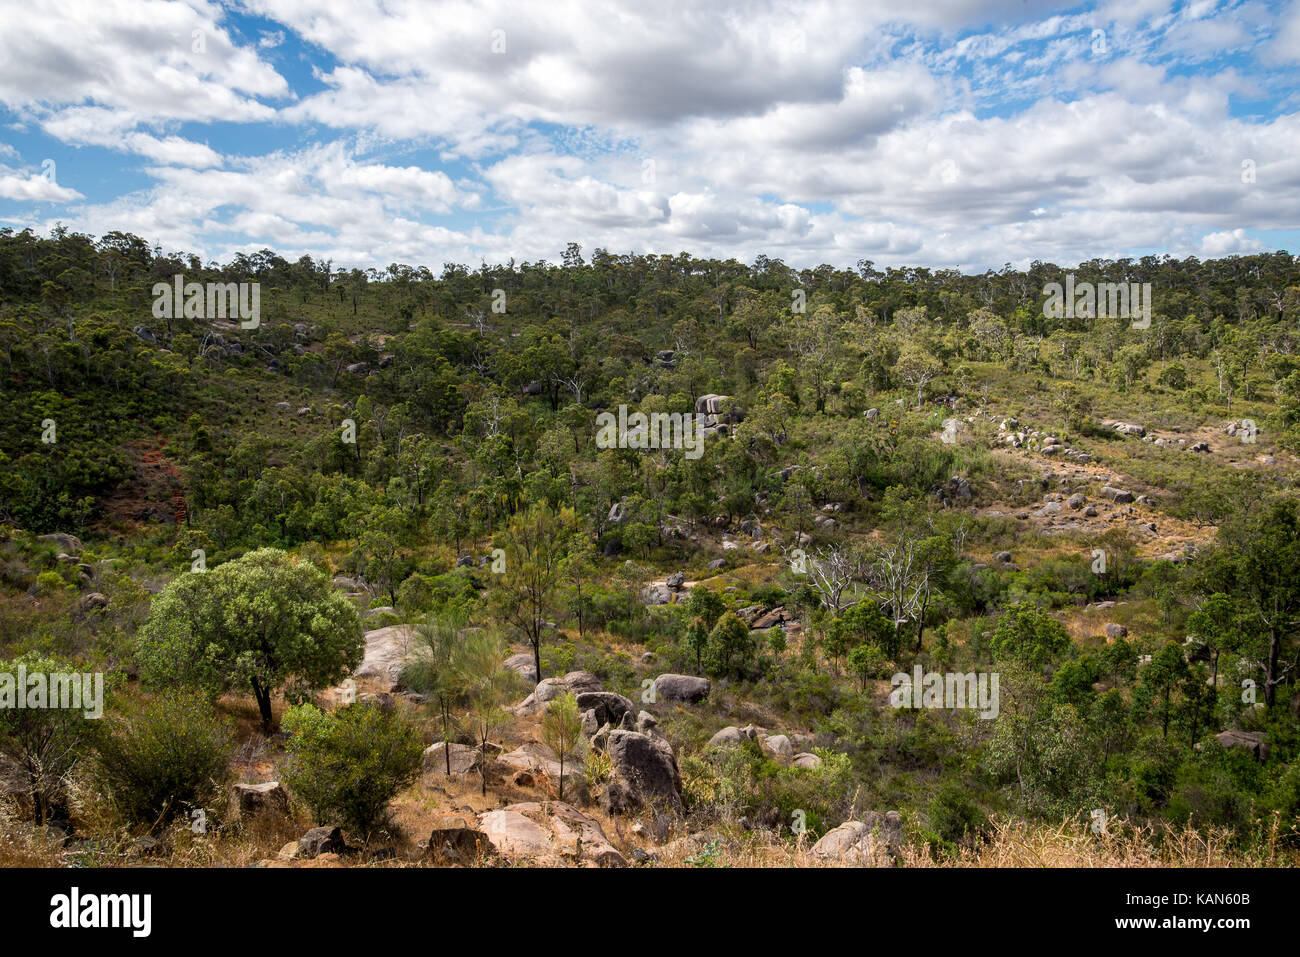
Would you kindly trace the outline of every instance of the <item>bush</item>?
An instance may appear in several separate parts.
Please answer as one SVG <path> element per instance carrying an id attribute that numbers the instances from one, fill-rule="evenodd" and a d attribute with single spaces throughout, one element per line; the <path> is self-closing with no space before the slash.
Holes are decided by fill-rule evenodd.
<path id="1" fill-rule="evenodd" d="M 1171 822 L 1203 829 L 1207 827 L 1225 827 L 1244 832 L 1250 820 L 1251 802 L 1249 786 L 1254 784 L 1255 765 L 1251 757 L 1239 754 L 1226 754 L 1215 745 L 1215 750 L 1191 756 L 1179 767 L 1169 800 L 1167 816 Z"/>
<path id="2" fill-rule="evenodd" d="M 329 715 L 309 704 L 295 706 L 286 713 L 281 726 L 292 735 L 287 746 L 290 755 L 281 774 L 290 791 L 310 809 L 318 825 L 336 820 L 347 828 L 365 834 L 383 821 L 390 800 L 419 776 L 424 747 L 414 727 L 395 711 L 356 702 Z"/>
<path id="3" fill-rule="evenodd" d="M 991 650 L 998 661 L 1016 661 L 1032 668 L 1039 667 L 1057 657 L 1070 647 L 1070 639 L 1062 625 L 1032 604 L 1026 602 L 1011 606 L 998 620 L 991 643 Z"/>
<path id="4" fill-rule="evenodd" d="M 216 807 L 223 794 L 234 749 L 232 732 L 227 724 L 218 719 L 207 699 L 191 693 L 174 693 L 149 700 L 118 720 L 95 742 L 95 780 L 106 799 L 124 820 L 158 827 L 191 808 Z"/>
<path id="5" fill-rule="evenodd" d="M 6 693 L 0 697 L 0 753 L 14 761 L 27 785 L 35 821 L 40 825 L 66 812 L 65 790 L 68 777 L 86 740 L 92 736 L 96 722 L 86 719 L 85 711 L 55 707 L 15 708 L 15 695 L 24 695 L 28 690 L 16 686 L 19 668 L 24 666 L 28 675 L 39 673 L 50 675 L 69 673 L 74 670 L 71 664 L 57 659 L 29 655 L 9 661 L 0 661 L 0 673 L 7 677 Z"/>
<path id="6" fill-rule="evenodd" d="M 55 571 L 46 571 L 38 573 L 36 581 L 36 587 L 39 594 L 44 595 L 57 594 L 66 588 L 66 583 L 61 575 Z"/>
<path id="7" fill-rule="evenodd" d="M 687 756 L 681 762 L 683 791 L 688 807 L 704 812 L 720 820 L 734 822 L 743 816 L 758 824 L 786 833 L 804 828 L 814 840 L 845 819 L 850 810 L 850 761 L 847 755 L 819 749 L 815 752 L 822 760 L 821 767 L 810 769 L 781 765 L 764 752 L 756 741 L 748 741 L 713 753 Z"/>
<path id="8" fill-rule="evenodd" d="M 944 783 L 930 803 L 929 810 L 930 826 L 936 838 L 946 846 L 972 841 L 985 831 L 988 825 L 988 817 L 970 797 L 966 787 L 960 783 L 950 781 Z"/>

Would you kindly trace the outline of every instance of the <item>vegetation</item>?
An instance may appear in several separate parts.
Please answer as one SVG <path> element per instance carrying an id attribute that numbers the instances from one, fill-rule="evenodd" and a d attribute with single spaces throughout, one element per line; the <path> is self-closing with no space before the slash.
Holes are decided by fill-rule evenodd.
<path id="1" fill-rule="evenodd" d="M 0 231 L 0 650 L 1 669 L 103 671 L 122 686 L 104 730 L 71 711 L 0 709 L 0 744 L 18 818 L 93 830 L 102 816 L 151 824 L 205 800 L 226 771 L 281 779 L 315 819 L 369 833 L 434 801 L 439 813 L 537 796 L 496 773 L 500 751 L 545 739 L 561 762 L 575 758 L 583 718 L 562 694 L 536 715 L 505 709 L 525 696 L 505 658 L 523 653 L 543 680 L 581 670 L 649 710 L 677 756 L 686 816 L 723 834 L 694 860 L 715 863 L 736 834 L 795 855 L 828 830 L 869 811 L 899 810 L 908 824 L 910 862 L 1013 860 L 1012 846 L 1098 812 L 1127 829 L 1122 859 L 1172 861 L 1198 832 L 1215 850 L 1205 861 L 1285 862 L 1300 849 L 1300 494 L 1300 262 L 1286 252 L 1204 261 L 1163 257 L 1079 263 L 1075 281 L 1152 283 L 1153 322 L 1044 315 L 1041 291 L 1066 271 L 1047 262 L 973 275 L 923 269 L 793 269 L 770 257 L 740 262 L 567 250 L 562 262 L 349 270 L 265 250 L 219 267 L 118 232 L 96 239 L 63 231 Z M 180 272 L 193 282 L 261 282 L 261 325 L 151 315 L 150 288 Z M 597 443 L 597 414 L 707 415 L 698 456 L 684 448 Z M 919 673 L 999 677 L 996 718 L 946 700 L 891 708 L 892 683 Z M 391 683 L 354 676 L 371 632 L 397 626 L 409 651 Z M 709 698 L 689 705 L 640 697 L 665 672 L 709 677 Z M 790 738 L 801 762 L 752 740 L 724 751 L 707 743 L 721 728 L 751 726 Z M 408 794 L 426 744 L 448 741 L 438 792 Z M 479 779 L 461 790 L 450 744 L 474 749 Z M 588 753 L 584 771 L 596 788 L 616 777 L 607 755 Z M 1068 860 L 1094 859 L 1070 836 Z"/>
<path id="2" fill-rule="evenodd" d="M 284 727 L 292 736 L 288 744 L 289 756 L 284 768 L 284 779 L 291 790 L 311 811 L 319 825 L 335 819 L 364 836 L 384 821 L 389 803 L 398 792 L 413 783 L 420 769 L 423 747 L 414 727 L 398 714 L 376 706 L 357 703 L 328 714 L 308 704 L 297 705 L 285 715 Z"/>
<path id="3" fill-rule="evenodd" d="M 292 695 L 342 679 L 361 662 L 362 636 L 359 617 L 354 607 L 331 588 L 324 574 L 306 562 L 295 563 L 282 551 L 264 547 L 225 564 L 208 574 L 179 576 L 153 601 L 149 619 L 139 633 L 137 656 L 144 681 L 157 685 L 192 684 L 215 691 L 248 686 L 254 693 L 265 728 L 272 723 L 271 695 L 284 687 Z"/>
<path id="4" fill-rule="evenodd" d="M 179 815 L 189 821 L 192 812 L 223 807 L 235 739 L 228 722 L 217 716 L 203 696 L 173 692 L 136 705 L 133 710 L 112 720 L 112 726 L 97 737 L 94 746 L 95 779 L 111 805 L 125 822 L 157 828 Z"/>

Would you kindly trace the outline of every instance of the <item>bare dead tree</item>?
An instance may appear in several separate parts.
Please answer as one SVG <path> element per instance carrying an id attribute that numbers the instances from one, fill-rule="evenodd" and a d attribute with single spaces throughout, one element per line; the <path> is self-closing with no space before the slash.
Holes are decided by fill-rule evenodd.
<path id="1" fill-rule="evenodd" d="M 818 550 L 818 556 L 807 560 L 807 572 L 821 604 L 836 614 L 847 604 L 854 602 L 845 600 L 845 593 L 849 592 L 853 599 L 857 598 L 860 586 L 866 580 L 866 567 L 861 553 L 858 549 L 838 543 Z"/>

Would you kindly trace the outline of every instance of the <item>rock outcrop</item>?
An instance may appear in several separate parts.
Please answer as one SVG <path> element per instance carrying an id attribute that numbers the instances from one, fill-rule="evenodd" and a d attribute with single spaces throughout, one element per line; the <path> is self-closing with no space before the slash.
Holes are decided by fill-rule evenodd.
<path id="1" fill-rule="evenodd" d="M 825 834 L 812 848 L 810 853 L 814 858 L 847 865 L 866 866 L 888 866 L 898 854 L 903 842 L 903 824 L 901 816 L 895 810 L 884 813 L 870 812 L 864 815 L 862 820 L 846 822 Z"/>
<path id="2" fill-rule="evenodd" d="M 627 862 L 621 853 L 610 844 L 599 824 L 570 805 L 558 801 L 542 803 L 532 802 L 515 804 L 479 815 L 480 829 L 495 852 L 509 861 L 548 865 L 576 864 L 609 867 L 626 866 Z"/>
<path id="3" fill-rule="evenodd" d="M 669 673 L 658 676 L 654 681 L 653 688 L 656 700 L 678 702 L 696 703 L 708 697 L 711 685 L 707 678 Z"/>

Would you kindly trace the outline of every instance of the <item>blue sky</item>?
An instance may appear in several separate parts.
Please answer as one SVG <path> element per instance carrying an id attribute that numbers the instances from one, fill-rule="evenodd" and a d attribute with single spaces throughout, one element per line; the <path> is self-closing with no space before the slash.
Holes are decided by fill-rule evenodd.
<path id="1" fill-rule="evenodd" d="M 0 226 L 47 231 L 56 223 L 97 236 L 115 228 L 212 260 L 268 246 L 293 259 L 305 253 L 348 266 L 557 259 L 568 241 L 618 252 L 690 253 L 752 261 L 760 252 L 795 265 L 914 264 L 967 270 L 1154 253 L 1207 258 L 1300 246 L 1300 2 L 1128 0 L 1085 4 L 1022 0 L 912 0 L 908 4 L 665 2 L 572 0 L 538 3 L 390 0 L 251 0 L 229 4 L 134 0 L 0 0 Z"/>

